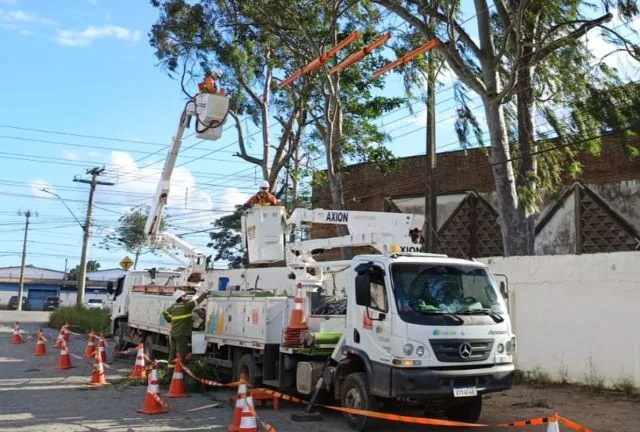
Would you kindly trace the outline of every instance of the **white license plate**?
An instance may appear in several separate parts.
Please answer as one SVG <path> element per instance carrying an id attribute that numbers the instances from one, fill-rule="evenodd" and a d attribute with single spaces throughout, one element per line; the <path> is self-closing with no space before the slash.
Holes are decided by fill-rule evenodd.
<path id="1" fill-rule="evenodd" d="M 461 388 L 455 388 L 453 389 L 454 397 L 472 397 L 477 396 L 477 388 L 475 387 L 465 387 Z"/>

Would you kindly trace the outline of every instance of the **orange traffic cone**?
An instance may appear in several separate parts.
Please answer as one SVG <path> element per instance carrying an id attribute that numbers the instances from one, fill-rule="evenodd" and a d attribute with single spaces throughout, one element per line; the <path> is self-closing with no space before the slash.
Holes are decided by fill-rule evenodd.
<path id="1" fill-rule="evenodd" d="M 45 342 L 47 341 L 44 336 L 42 331 L 44 330 L 40 329 L 37 334 L 37 338 L 35 350 L 35 355 L 38 356 L 42 356 L 46 355 L 46 347 Z"/>
<path id="2" fill-rule="evenodd" d="M 550 417 L 548 418 L 548 422 L 547 431 L 545 432 L 560 432 L 557 413 L 555 413 Z"/>
<path id="3" fill-rule="evenodd" d="M 239 432 L 258 432 L 257 426 L 257 422 L 256 418 L 254 414 L 255 412 L 252 397 L 248 396 L 242 399 L 243 403 L 243 407 L 240 425 Z"/>
<path id="4" fill-rule="evenodd" d="M 20 330 L 19 322 L 17 321 L 16 321 L 13 334 L 11 343 L 14 344 L 20 344 L 24 343 L 24 341 L 21 335 Z"/>
<path id="5" fill-rule="evenodd" d="M 69 324 L 67 323 L 65 323 L 62 329 L 64 341 L 67 342 L 69 342 L 70 338 L 70 331 L 68 330 Z"/>
<path id="6" fill-rule="evenodd" d="M 62 342 L 64 339 L 64 331 L 66 323 L 63 325 L 62 325 L 59 331 L 59 333 L 56 340 L 55 347 L 57 349 L 61 349 L 62 343 Z"/>
<path id="7" fill-rule="evenodd" d="M 156 364 L 152 365 L 151 373 L 143 408 L 136 411 L 138 412 L 151 415 L 154 414 L 159 414 L 168 412 L 165 404 L 161 400 L 159 394 L 159 389 Z"/>
<path id="8" fill-rule="evenodd" d="M 181 355 L 182 354 L 178 353 L 175 367 L 167 396 L 171 398 L 181 398 L 188 397 L 186 390 L 184 378 L 184 371 L 182 367 L 182 362 Z"/>
<path id="9" fill-rule="evenodd" d="M 135 380 L 136 379 L 146 379 L 145 370 L 144 344 L 140 344 L 138 347 L 137 354 L 135 362 L 130 378 Z"/>
<path id="10" fill-rule="evenodd" d="M 99 353 L 104 364 L 108 364 L 106 353 L 106 341 L 104 337 L 103 333 L 101 333 L 99 338 L 98 349 Z"/>
<path id="11" fill-rule="evenodd" d="M 96 350 L 95 349 L 95 337 L 96 337 L 93 329 L 92 329 L 88 336 L 89 337 L 88 342 L 83 355 L 84 358 L 89 358 L 93 356 L 94 356 Z"/>
<path id="12" fill-rule="evenodd" d="M 67 369 L 72 368 L 71 361 L 69 353 L 66 342 L 62 339 L 61 344 L 61 345 L 59 361 L 58 369 Z"/>
<path id="13" fill-rule="evenodd" d="M 102 360 L 98 351 L 94 351 L 94 361 L 93 370 L 90 383 L 89 384 L 93 386 L 100 386 L 107 385 L 106 379 L 104 373 L 104 368 Z"/>
<path id="14" fill-rule="evenodd" d="M 246 375 L 241 372 L 240 376 L 236 401 L 232 419 L 232 423 L 228 427 L 228 432 L 238 432 L 240 429 L 240 427 L 244 405 L 243 401 L 247 394 Z"/>
<path id="15" fill-rule="evenodd" d="M 291 314 L 289 323 L 285 331 L 284 338 L 284 347 L 295 347 L 301 345 L 300 335 L 309 330 L 305 317 L 303 308 L 304 300 L 302 290 L 302 284 L 298 282 L 297 287 L 296 295 L 294 300 L 295 304 L 294 309 Z"/>

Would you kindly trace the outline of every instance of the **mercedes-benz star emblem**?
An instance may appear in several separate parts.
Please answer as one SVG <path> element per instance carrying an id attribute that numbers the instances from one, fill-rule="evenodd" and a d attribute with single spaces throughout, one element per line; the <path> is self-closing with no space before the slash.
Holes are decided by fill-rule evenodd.
<path id="1" fill-rule="evenodd" d="M 472 353 L 472 348 L 470 344 L 468 343 L 464 343 L 460 345 L 459 349 L 459 353 L 462 358 L 466 359 L 470 357 Z"/>

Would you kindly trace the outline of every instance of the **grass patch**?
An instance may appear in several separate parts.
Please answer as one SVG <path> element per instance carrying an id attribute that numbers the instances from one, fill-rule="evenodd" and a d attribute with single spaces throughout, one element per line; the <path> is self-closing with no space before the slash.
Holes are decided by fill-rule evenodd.
<path id="1" fill-rule="evenodd" d="M 49 326 L 59 329 L 62 325 L 66 323 L 70 324 L 70 328 L 74 331 L 82 333 L 87 333 L 93 329 L 97 333 L 103 332 L 107 337 L 110 327 L 110 313 L 106 310 L 88 309 L 84 307 L 75 305 L 77 306 L 62 306 L 52 312 L 49 318 Z"/>
<path id="2" fill-rule="evenodd" d="M 555 384 L 551 377 L 547 372 L 540 368 L 537 368 L 531 371 L 514 370 L 514 384 L 521 384 L 544 385 Z"/>
<path id="3" fill-rule="evenodd" d="M 638 388 L 635 387 L 634 382 L 631 378 L 623 378 L 616 380 L 613 384 L 613 389 L 617 391 L 621 392 L 628 396 L 638 396 L 639 394 Z"/>

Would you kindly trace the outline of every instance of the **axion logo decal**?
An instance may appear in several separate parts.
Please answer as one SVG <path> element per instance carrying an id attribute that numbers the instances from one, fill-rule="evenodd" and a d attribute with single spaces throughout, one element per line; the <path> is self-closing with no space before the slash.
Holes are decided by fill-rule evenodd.
<path id="1" fill-rule="evenodd" d="M 425 252 L 425 251 L 424 247 L 419 247 L 405 246 L 401 246 L 401 252 Z"/>
<path id="2" fill-rule="evenodd" d="M 327 214 L 326 221 L 335 222 L 348 222 L 348 218 L 349 214 L 346 212 L 328 212 Z"/>

